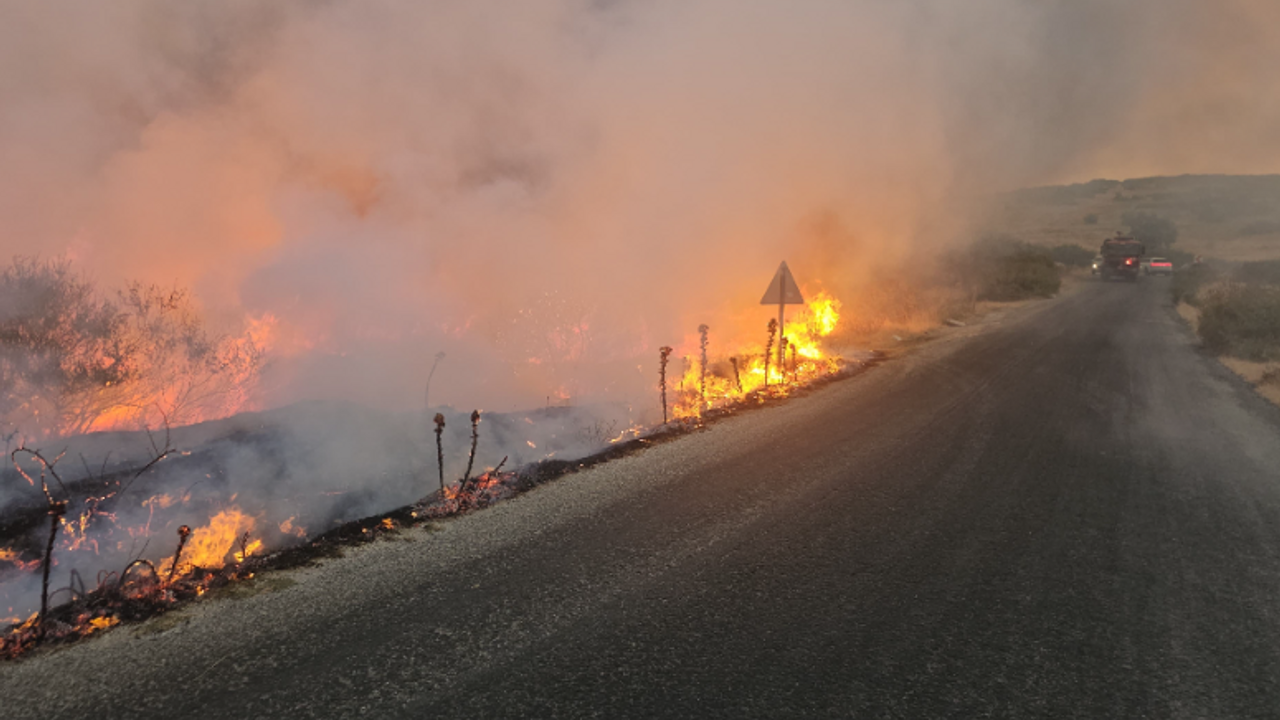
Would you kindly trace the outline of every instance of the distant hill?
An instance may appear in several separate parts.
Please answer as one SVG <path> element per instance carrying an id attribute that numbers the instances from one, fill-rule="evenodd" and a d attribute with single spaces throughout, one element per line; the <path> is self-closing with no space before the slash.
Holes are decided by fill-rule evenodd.
<path id="1" fill-rule="evenodd" d="M 1121 216 L 1128 211 L 1150 211 L 1173 221 L 1179 230 L 1177 249 L 1232 260 L 1280 259 L 1280 175 L 1235 176 L 1231 175 L 1185 175 L 1173 177 L 1154 177 L 1123 180 L 1098 179 L 1078 184 L 1026 188 L 999 196 L 985 226 L 989 231 L 1008 234 L 1028 242 L 1043 245 L 1075 244 L 1094 249 L 1104 237 L 1126 228 Z"/>

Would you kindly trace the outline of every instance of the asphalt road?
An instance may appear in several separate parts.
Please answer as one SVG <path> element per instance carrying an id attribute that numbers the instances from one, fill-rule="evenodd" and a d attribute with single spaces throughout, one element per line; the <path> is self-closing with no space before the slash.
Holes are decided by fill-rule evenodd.
<path id="1" fill-rule="evenodd" d="M 1280 717 L 1280 413 L 1200 351 L 1169 305 L 1166 279 L 1086 285 L 1064 297 L 991 316 L 982 326 L 955 330 L 907 357 L 778 408 L 734 418 L 688 438 L 564 479 L 490 510 L 354 551 L 345 558 L 270 579 L 250 598 L 201 603 L 174 616 L 0 668 L 0 717 L 304 718 L 309 717 L 892 717 L 1215 718 Z"/>

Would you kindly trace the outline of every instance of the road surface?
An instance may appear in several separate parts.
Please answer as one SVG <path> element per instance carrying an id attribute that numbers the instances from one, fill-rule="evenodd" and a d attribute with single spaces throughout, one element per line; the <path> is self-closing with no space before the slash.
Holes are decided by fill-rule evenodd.
<path id="1" fill-rule="evenodd" d="M 906 357 L 781 407 L 731 419 L 685 439 L 558 481 L 493 509 L 352 551 L 345 558 L 270 578 L 250 598 L 202 603 L 157 621 L 0 668 L 0 715 L 11 719 L 43 717 L 271 718 L 406 717 L 868 717 L 1239 718 L 1280 716 L 1280 412 L 1198 350 L 1168 303 L 1167 279 L 1137 283 L 1089 283 L 1060 298 L 998 313 L 979 326 L 957 329 Z"/>

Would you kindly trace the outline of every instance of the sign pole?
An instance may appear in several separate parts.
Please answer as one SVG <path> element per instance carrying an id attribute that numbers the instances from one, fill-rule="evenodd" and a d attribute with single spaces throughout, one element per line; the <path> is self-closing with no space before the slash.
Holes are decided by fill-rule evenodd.
<path id="1" fill-rule="evenodd" d="M 785 305 L 790 304 L 805 304 L 798 285 L 784 261 L 780 265 L 773 279 L 761 300 L 761 305 L 771 305 L 776 301 L 778 305 L 778 344 L 777 365 L 779 376 L 783 377 L 785 357 L 782 340 L 784 336 L 785 324 Z M 766 376 L 766 388 L 769 382 Z"/>
<path id="2" fill-rule="evenodd" d="M 777 366 L 780 378 L 784 376 L 783 369 L 783 360 L 784 354 L 783 345 L 785 314 L 786 282 L 786 278 L 784 275 L 781 279 L 779 298 L 778 339 L 778 357 Z"/>

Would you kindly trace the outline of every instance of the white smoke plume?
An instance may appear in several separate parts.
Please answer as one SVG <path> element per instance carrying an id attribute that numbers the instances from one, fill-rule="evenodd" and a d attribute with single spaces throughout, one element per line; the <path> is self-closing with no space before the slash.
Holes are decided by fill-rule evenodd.
<path id="1" fill-rule="evenodd" d="M 1019 0 L 872 2 L 596 2 L 565 0 L 500 3 L 395 0 L 175 3 L 158 0 L 5 2 L 0 16 L 0 254 L 66 254 L 106 285 L 134 279 L 191 286 L 212 316 L 228 323 L 270 312 L 280 322 L 275 377 L 265 404 L 332 396 L 406 409 L 418 401 L 432 354 L 448 352 L 433 399 L 458 406 L 527 407 L 551 395 L 632 394 L 651 378 L 627 375 L 637 358 L 707 322 L 717 328 L 752 304 L 778 261 L 786 257 L 804 281 L 840 287 L 962 233 L 966 217 L 934 213 L 945 202 L 1026 184 L 1140 173 L 1275 171 L 1280 143 L 1276 38 L 1280 9 L 1267 2 L 1030 2 Z"/>

